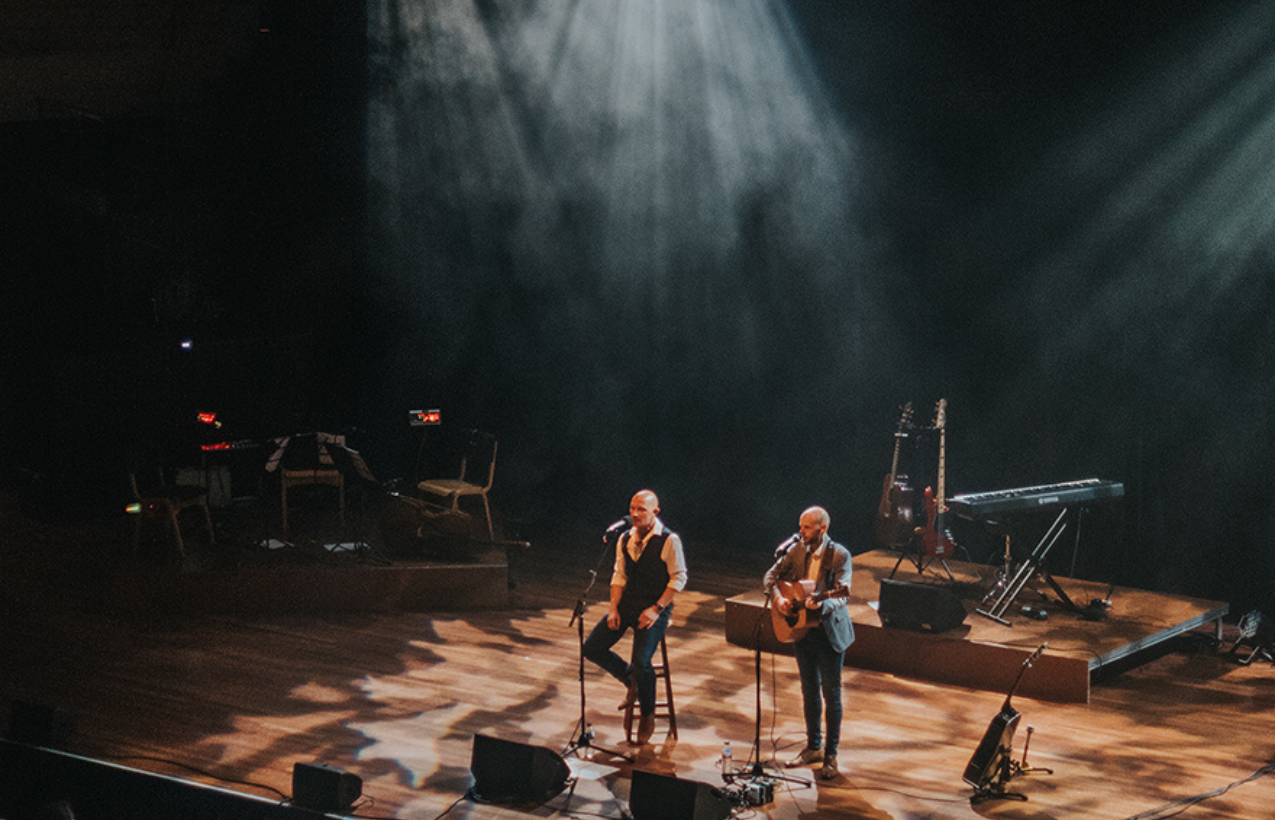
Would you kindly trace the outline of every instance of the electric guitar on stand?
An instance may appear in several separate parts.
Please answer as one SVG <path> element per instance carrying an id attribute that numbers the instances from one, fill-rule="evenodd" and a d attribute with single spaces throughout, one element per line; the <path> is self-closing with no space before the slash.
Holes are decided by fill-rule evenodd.
<path id="1" fill-rule="evenodd" d="M 933 428 L 939 433 L 939 451 L 937 477 L 937 497 L 928 486 L 924 491 L 928 521 L 922 532 L 922 547 L 926 559 L 944 559 L 955 551 L 956 545 L 946 524 L 947 509 L 945 491 L 945 445 L 946 399 L 941 399 L 937 404 Z"/>
<path id="2" fill-rule="evenodd" d="M 901 440 L 906 436 L 905 430 L 910 422 L 913 411 L 912 405 L 909 401 L 902 409 L 902 413 L 895 435 L 895 442 L 891 469 L 884 481 L 875 523 L 875 531 L 878 542 L 883 546 L 893 548 L 905 546 L 913 534 L 913 515 L 914 493 L 907 483 L 907 476 L 898 472 Z"/>

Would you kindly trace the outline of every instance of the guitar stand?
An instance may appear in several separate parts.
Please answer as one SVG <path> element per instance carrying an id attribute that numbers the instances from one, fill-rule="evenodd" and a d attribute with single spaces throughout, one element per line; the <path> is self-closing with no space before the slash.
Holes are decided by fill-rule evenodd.
<path id="1" fill-rule="evenodd" d="M 1272 654 L 1275 649 L 1275 647 L 1266 645 L 1256 647 L 1247 657 L 1238 659 L 1237 662 L 1241 665 L 1249 665 L 1255 660 L 1264 660 L 1268 662 L 1275 662 L 1275 655 Z"/>
<path id="2" fill-rule="evenodd" d="M 1245 615 L 1239 622 L 1240 633 L 1232 647 L 1229 654 L 1241 665 L 1248 665 L 1257 659 L 1275 663 L 1275 657 L 1272 653 L 1275 649 L 1275 624 L 1259 611 L 1252 611 Z M 1251 650 L 1245 658 L 1238 657 L 1241 645 Z"/>
<path id="3" fill-rule="evenodd" d="M 917 529 L 908 541 L 900 547 L 900 554 L 888 577 L 889 579 L 893 579 L 899 567 L 906 558 L 913 564 L 918 575 L 923 575 L 925 571 L 933 561 L 933 556 L 927 560 L 922 545 L 921 531 Z M 949 580 L 954 586 L 957 582 L 945 558 L 938 558 Z"/>
<path id="4" fill-rule="evenodd" d="M 1028 801 L 1027 797 L 1021 793 L 1008 791 L 1007 786 L 1010 781 L 1019 776 L 1039 773 L 1053 775 L 1053 769 L 1030 766 L 1027 762 L 1027 756 L 1034 727 L 1029 724 L 1021 761 L 1013 761 L 1009 754 L 1005 754 L 995 776 L 986 783 L 976 788 L 975 793 L 970 799 L 971 805 L 977 805 L 983 802 L 1000 799 L 1019 801 Z"/>

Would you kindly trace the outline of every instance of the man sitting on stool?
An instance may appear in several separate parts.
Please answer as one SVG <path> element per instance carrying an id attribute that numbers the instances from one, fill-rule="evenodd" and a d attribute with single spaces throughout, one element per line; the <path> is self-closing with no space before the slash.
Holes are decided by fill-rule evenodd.
<path id="1" fill-rule="evenodd" d="M 652 658 L 666 631 L 675 594 L 686 586 L 687 572 L 681 540 L 677 534 L 667 529 L 658 517 L 659 503 L 654 491 L 642 490 L 633 496 L 630 506 L 632 527 L 621 534 L 616 543 L 616 557 L 610 587 L 610 603 L 607 615 L 593 629 L 583 646 L 584 656 L 629 687 L 622 710 L 636 699 L 640 708 L 640 720 L 636 740 L 638 746 L 647 743 L 654 731 L 656 681 Z M 634 630 L 631 660 L 627 663 L 611 649 L 630 627 Z"/>

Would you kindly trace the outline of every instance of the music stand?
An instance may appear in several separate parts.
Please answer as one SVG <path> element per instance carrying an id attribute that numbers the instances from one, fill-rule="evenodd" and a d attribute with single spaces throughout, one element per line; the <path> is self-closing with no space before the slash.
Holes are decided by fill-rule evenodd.
<path id="1" fill-rule="evenodd" d="M 578 661 L 579 699 L 580 710 L 578 722 L 572 736 L 562 756 L 566 757 L 574 754 L 583 760 L 587 759 L 579 750 L 584 749 L 592 749 L 630 763 L 634 762 L 635 758 L 618 751 L 599 746 L 593 742 L 595 735 L 592 726 L 587 720 L 587 700 L 585 682 L 584 629 L 584 618 L 587 607 L 587 597 L 598 577 L 598 573 L 608 554 L 614 554 L 615 547 L 611 539 L 614 534 L 618 538 L 618 531 L 608 530 L 603 537 L 604 549 L 596 567 L 590 571 L 590 580 L 575 604 L 570 624 L 576 625 L 578 641 Z"/>

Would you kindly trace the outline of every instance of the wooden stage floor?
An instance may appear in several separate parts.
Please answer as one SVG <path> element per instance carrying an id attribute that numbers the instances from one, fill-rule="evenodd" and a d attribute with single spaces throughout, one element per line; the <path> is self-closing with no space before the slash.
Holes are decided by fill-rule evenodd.
<path id="1" fill-rule="evenodd" d="M 724 639 L 726 600 L 754 588 L 760 574 L 733 555 L 692 555 L 692 585 L 678 600 L 669 637 L 681 737 L 671 741 L 660 726 L 653 745 L 636 750 L 637 763 L 570 757 L 575 787 L 541 806 L 488 806 L 466 799 L 473 737 L 481 733 L 562 752 L 574 736 L 580 708 L 577 631 L 569 623 L 591 559 L 564 544 L 543 543 L 510 556 L 510 574 L 516 583 L 507 607 L 492 611 L 221 614 L 140 620 L 86 611 L 75 586 L 23 574 L 31 562 L 7 552 L 0 557 L 0 598 L 6 616 L 0 638 L 8 662 L 0 696 L 56 705 L 72 713 L 78 727 L 69 747 L 76 754 L 276 800 L 289 795 L 294 762 L 323 762 L 361 777 L 363 795 L 349 813 L 366 818 L 621 818 L 635 768 L 722 786 L 717 764 L 723 741 L 730 741 L 740 762 L 750 755 L 758 716 L 755 654 Z M 1275 756 L 1275 675 L 1266 661 L 1242 667 L 1226 652 L 1178 650 L 1091 686 L 1087 703 L 1059 703 L 1021 695 L 1013 701 L 1023 716 L 1014 752 L 1020 755 L 1026 725 L 1034 726 L 1029 763 L 1055 772 L 1019 778 L 1011 784 L 1029 800 L 971 805 L 962 772 L 1005 694 L 854 668 L 846 673 L 842 777 L 829 783 L 778 784 L 773 803 L 743 810 L 738 817 L 780 820 L 835 818 L 905 819 L 998 817 L 1047 820 L 1266 818 L 1275 804 L 1275 778 L 1265 776 Z M 760 755 L 765 762 L 795 752 L 803 744 L 797 676 L 792 658 L 766 652 L 761 657 Z M 617 684 L 590 667 L 586 673 L 587 708 L 601 746 L 624 749 Z M 596 601 L 586 615 L 589 627 L 603 612 Z M 1201 800 L 1176 816 L 1177 800 Z"/>

